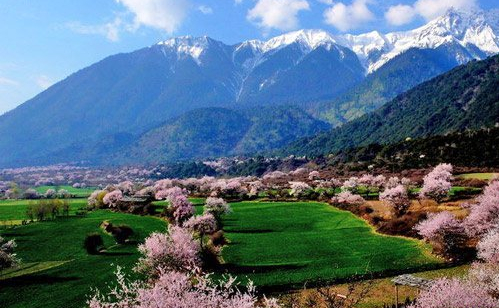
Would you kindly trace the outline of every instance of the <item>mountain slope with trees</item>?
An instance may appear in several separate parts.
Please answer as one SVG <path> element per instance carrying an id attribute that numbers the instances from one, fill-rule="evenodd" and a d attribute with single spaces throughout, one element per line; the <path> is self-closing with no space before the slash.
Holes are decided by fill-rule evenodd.
<path id="1" fill-rule="evenodd" d="M 482 61 L 474 61 L 466 65 L 461 66 L 420 85 L 401 95 L 374 112 L 363 116 L 341 127 L 314 137 L 299 140 L 285 149 L 282 154 L 308 155 L 312 156 L 333 153 L 345 149 L 368 145 L 374 143 L 388 144 L 411 138 L 446 134 L 448 133 L 498 125 L 499 119 L 499 56 L 494 56 Z"/>

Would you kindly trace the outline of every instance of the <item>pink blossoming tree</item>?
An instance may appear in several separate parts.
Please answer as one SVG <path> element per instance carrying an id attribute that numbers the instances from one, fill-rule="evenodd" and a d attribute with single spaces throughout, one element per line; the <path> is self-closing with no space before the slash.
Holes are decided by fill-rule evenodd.
<path id="1" fill-rule="evenodd" d="M 492 308 L 499 307 L 499 301 L 493 297 L 480 285 L 465 279 L 450 279 L 444 278 L 436 280 L 428 290 L 423 290 L 418 297 L 414 305 L 408 306 L 411 308 L 473 308 L 477 307 L 484 308 Z"/>
<path id="2" fill-rule="evenodd" d="M 115 190 L 113 191 L 108 193 L 104 196 L 103 201 L 104 204 L 111 208 L 116 207 L 119 201 L 121 201 L 123 198 L 123 193 L 119 190 Z"/>
<path id="3" fill-rule="evenodd" d="M 451 182 L 453 166 L 449 164 L 439 164 L 428 174 L 423 179 L 424 183 L 422 188 L 420 192 L 420 198 L 426 198 L 433 199 L 439 203 L 447 196 L 451 188 Z"/>
<path id="4" fill-rule="evenodd" d="M 387 203 L 391 205 L 394 209 L 397 215 L 399 216 L 405 213 L 408 209 L 410 205 L 410 202 L 406 188 L 402 185 L 398 185 L 397 187 L 385 189 L 379 196 L 379 200 Z"/>
<path id="5" fill-rule="evenodd" d="M 169 225 L 168 233 L 153 233 L 146 239 L 144 244 L 139 245 L 138 249 L 142 255 L 135 269 L 139 272 L 148 274 L 153 276 L 157 275 L 159 270 L 171 270 L 189 272 L 198 269 L 201 265 L 200 253 L 201 249 L 199 242 L 195 241 L 190 231 L 181 227 Z"/>

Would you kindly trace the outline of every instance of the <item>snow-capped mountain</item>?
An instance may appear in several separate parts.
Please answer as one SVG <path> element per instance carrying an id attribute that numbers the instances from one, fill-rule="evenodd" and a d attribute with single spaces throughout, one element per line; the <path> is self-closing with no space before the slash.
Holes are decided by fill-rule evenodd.
<path id="1" fill-rule="evenodd" d="M 0 117 L 0 164 L 11 164 L 40 156 L 50 161 L 51 154 L 64 152 L 76 142 L 74 136 L 85 136 L 88 144 L 108 140 L 129 140 L 188 112 L 202 108 L 220 107 L 245 110 L 262 106 L 295 105 L 334 125 L 339 125 L 377 108 L 396 96 L 412 87 L 471 59 L 481 59 L 499 52 L 498 12 L 463 13 L 451 10 L 447 14 L 411 31 L 384 34 L 373 32 L 357 35 L 334 35 L 322 30 L 302 30 L 284 34 L 265 41 L 253 40 L 231 45 L 206 37 L 181 37 L 173 38 L 133 52 L 113 55 L 75 73 L 16 108 Z M 279 129 L 294 130 L 284 124 Z M 290 117 L 276 121 L 288 121 Z"/>
<path id="2" fill-rule="evenodd" d="M 253 52 L 247 59 L 248 63 L 260 63 L 265 60 L 265 54 L 273 53 L 292 44 L 297 44 L 304 55 L 320 47 L 331 48 L 345 47 L 351 50 L 356 54 L 368 73 L 373 72 L 398 55 L 412 48 L 433 49 L 446 44 L 458 44 L 468 51 L 469 55 L 457 55 L 458 62 L 462 64 L 473 58 L 480 59 L 494 54 L 499 53 L 499 11 L 488 11 L 462 12 L 450 9 L 446 14 L 433 20 L 421 27 L 410 31 L 382 34 L 376 31 L 358 35 L 333 35 L 323 30 L 300 30 L 277 36 L 266 41 L 252 40 L 243 42 L 234 46 L 233 54 L 249 48 Z M 179 54 L 190 55 L 193 59 L 198 60 L 200 55 L 208 46 L 207 42 L 210 38 L 204 37 L 196 39 L 190 37 L 176 38 L 158 44 L 177 48 Z"/>

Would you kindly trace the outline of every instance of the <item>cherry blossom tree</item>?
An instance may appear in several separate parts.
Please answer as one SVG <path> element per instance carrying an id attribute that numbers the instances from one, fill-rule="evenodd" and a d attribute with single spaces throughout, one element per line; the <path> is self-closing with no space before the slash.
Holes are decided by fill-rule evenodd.
<path id="1" fill-rule="evenodd" d="M 318 171 L 315 170 L 310 172 L 308 177 L 310 181 L 311 180 L 319 180 L 321 179 L 320 174 Z"/>
<path id="2" fill-rule="evenodd" d="M 356 177 L 350 177 L 349 179 L 345 180 L 341 188 L 343 192 L 344 191 L 349 191 L 353 193 L 356 193 L 359 185 L 359 179 Z"/>
<path id="3" fill-rule="evenodd" d="M 420 198 L 429 198 L 434 200 L 440 203 L 448 194 L 451 188 L 451 182 L 452 172 L 453 168 L 451 164 L 439 164 L 428 174 L 423 179 L 424 183 L 420 193 Z"/>
<path id="4" fill-rule="evenodd" d="M 155 195 L 156 200 L 169 200 L 175 198 L 179 196 L 186 196 L 188 195 L 188 191 L 179 187 L 175 186 L 176 187 L 172 187 L 163 189 L 157 191 Z"/>
<path id="5" fill-rule="evenodd" d="M 200 244 L 193 237 L 190 231 L 181 227 L 170 225 L 167 233 L 153 233 L 146 239 L 144 244 L 139 245 L 138 249 L 142 256 L 134 270 L 142 273 L 146 273 L 154 276 L 161 270 L 171 270 L 189 272 L 198 269 L 201 265 L 200 253 L 201 249 Z"/>
<path id="6" fill-rule="evenodd" d="M 408 306 L 411 308 L 470 308 L 474 307 L 489 308 L 499 307 L 499 301 L 493 297 L 480 285 L 468 280 L 455 278 L 453 279 L 443 278 L 435 281 L 428 290 L 423 290 L 417 298 L 414 305 Z"/>
<path id="7" fill-rule="evenodd" d="M 194 215 L 195 211 L 194 207 L 185 195 L 181 194 L 175 194 L 168 197 L 170 204 L 168 210 L 175 223 L 180 225 Z"/>
<path id="8" fill-rule="evenodd" d="M 492 229 L 481 238 L 477 246 L 477 257 L 487 262 L 494 263 L 499 263 L 499 226 L 493 229 Z"/>
<path id="9" fill-rule="evenodd" d="M 222 215 L 231 213 L 232 210 L 230 206 L 224 199 L 220 198 L 208 197 L 205 202 L 204 209 L 204 213 L 206 214 L 210 214 L 214 216 L 220 228 L 222 225 Z"/>
<path id="10" fill-rule="evenodd" d="M 199 216 L 194 216 L 184 223 L 183 227 L 192 231 L 198 233 L 202 236 L 207 234 L 211 234 L 217 231 L 217 222 L 215 218 L 212 214 L 204 214 Z"/>
<path id="11" fill-rule="evenodd" d="M 357 206 L 362 204 L 366 202 L 365 201 L 360 195 L 354 194 L 349 191 L 343 191 L 331 199 L 331 202 L 336 205 L 343 206 L 348 206 L 352 205 Z"/>
<path id="12" fill-rule="evenodd" d="M 400 216 L 406 212 L 410 205 L 410 201 L 405 187 L 399 184 L 397 187 L 385 189 L 379 196 L 379 200 L 385 202 L 389 204 L 394 208 L 397 215 Z"/>
<path id="13" fill-rule="evenodd" d="M 424 220 L 415 226 L 415 228 L 422 237 L 428 240 L 434 240 L 441 235 L 446 232 L 453 230 L 462 228 L 461 222 L 455 218 L 453 214 L 447 211 L 445 211 L 435 214 L 430 214 L 428 218 Z"/>
<path id="14" fill-rule="evenodd" d="M 207 276 L 193 276 L 182 272 L 162 270 L 158 279 L 151 284 L 135 281 L 129 281 L 119 268 L 116 274 L 118 286 L 110 291 L 107 296 L 97 292 L 86 302 L 90 308 L 190 308 L 194 307 L 203 308 L 252 308 L 256 307 L 269 308 L 279 308 L 275 300 L 267 300 L 259 301 L 256 295 L 254 286 L 250 283 L 246 291 L 242 291 L 237 287 L 236 279 L 231 277 L 220 283 L 216 284 Z"/>
<path id="15" fill-rule="evenodd" d="M 47 190 L 44 195 L 46 199 L 51 199 L 56 197 L 56 193 L 55 189 L 47 189 Z"/>
<path id="16" fill-rule="evenodd" d="M 496 227 L 499 223 L 499 181 L 492 181 L 486 188 L 485 186 L 483 193 L 477 198 L 476 203 L 470 206 L 470 213 L 467 217 L 464 223 L 467 232 L 471 237 L 484 235 L 487 231 Z"/>
<path id="17" fill-rule="evenodd" d="M 429 218 L 419 223 L 415 228 L 422 237 L 432 242 L 433 246 L 436 251 L 453 258 L 458 258 L 462 257 L 462 252 L 464 248 L 465 250 L 467 237 L 462 222 L 456 219 L 452 213 L 446 211 L 436 214 L 430 215 Z"/>
<path id="18" fill-rule="evenodd" d="M 304 197 L 303 196 L 312 189 L 307 183 L 301 182 L 289 182 L 291 190 L 290 191 L 290 195 L 291 195 L 298 198 Z"/>
<path id="19" fill-rule="evenodd" d="M 119 190 L 115 190 L 113 191 L 108 193 L 104 196 L 103 201 L 104 204 L 112 208 L 117 206 L 118 202 L 122 200 L 123 198 L 123 193 Z"/>

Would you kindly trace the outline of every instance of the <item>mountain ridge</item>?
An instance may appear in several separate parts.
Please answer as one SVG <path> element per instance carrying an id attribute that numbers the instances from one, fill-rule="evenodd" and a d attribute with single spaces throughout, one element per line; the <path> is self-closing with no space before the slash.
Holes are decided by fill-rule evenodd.
<path id="1" fill-rule="evenodd" d="M 425 29 L 443 39 L 443 45 L 428 49 L 407 44 L 396 50 L 405 50 L 369 74 L 369 69 L 386 54 L 394 51 L 376 43 L 380 38 L 385 44 L 391 36 L 375 33 L 348 38 L 352 49 L 341 45 L 345 37 L 334 36 L 322 30 L 301 30 L 275 37 L 264 42 L 253 40 L 231 45 L 206 37 L 178 37 L 135 51 L 111 56 L 76 72 L 18 107 L 0 117 L 0 165 L 20 161 L 28 163 L 30 158 L 41 157 L 53 158 L 74 156 L 77 161 L 81 152 L 91 152 L 94 145 L 105 139 L 118 146 L 125 140 L 135 140 L 152 129 L 196 109 L 216 107 L 236 110 L 291 105 L 304 109 L 304 116 L 312 115 L 335 126 L 340 125 L 377 108 L 396 95 L 463 62 L 485 57 L 499 48 L 496 32 L 498 28 L 497 16 L 482 12 L 477 15 L 449 11 L 446 15 L 430 22 Z M 60 156 L 55 154 L 72 147 L 76 137 L 82 143 L 79 151 Z M 464 43 L 473 41 L 473 36 L 483 49 Z M 287 134 L 288 127 L 280 125 L 281 132 Z M 448 44 L 449 30 L 454 40 Z M 414 58 L 422 59 L 420 63 L 412 63 Z M 404 36 L 399 33 L 398 39 L 408 39 Z"/>

